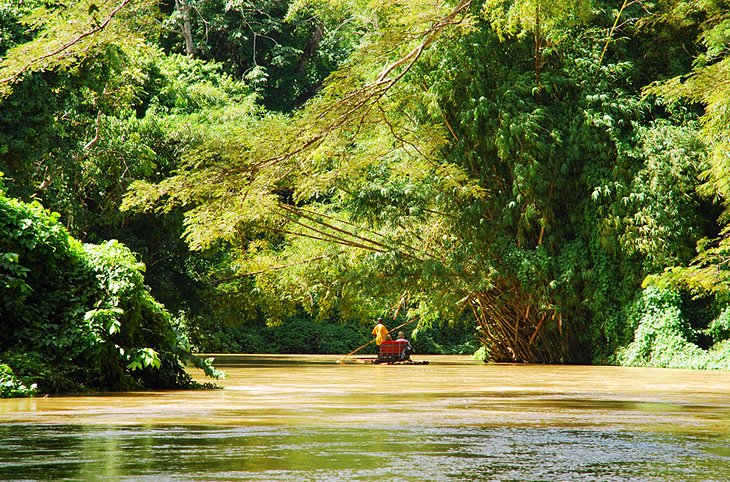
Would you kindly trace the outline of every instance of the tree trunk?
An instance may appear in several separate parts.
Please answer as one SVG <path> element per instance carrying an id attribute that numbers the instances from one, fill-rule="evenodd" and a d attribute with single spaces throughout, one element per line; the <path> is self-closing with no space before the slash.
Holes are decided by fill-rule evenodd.
<path id="1" fill-rule="evenodd" d="M 308 62 L 317 50 L 324 34 L 322 21 L 314 20 L 316 23 L 314 32 L 307 45 L 303 51 L 298 62 L 297 71 L 300 74 L 305 74 Z"/>
<path id="2" fill-rule="evenodd" d="M 182 34 L 185 42 L 186 54 L 190 57 L 194 57 L 195 53 L 195 48 L 193 39 L 192 30 L 190 19 L 191 6 L 186 3 L 186 0 L 175 0 L 175 9 L 180 12 L 181 17 L 181 21 L 180 25 Z"/>
<path id="3" fill-rule="evenodd" d="M 534 57 L 534 62 L 536 77 L 536 85 L 539 89 L 541 86 L 541 70 L 542 60 L 541 53 L 542 41 L 540 10 L 539 2 L 536 2 L 535 11 L 535 34 Z"/>

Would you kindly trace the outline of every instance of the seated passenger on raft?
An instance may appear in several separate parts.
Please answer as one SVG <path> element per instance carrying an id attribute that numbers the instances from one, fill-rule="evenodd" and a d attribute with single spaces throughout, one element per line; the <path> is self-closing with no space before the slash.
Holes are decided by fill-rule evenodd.
<path id="1" fill-rule="evenodd" d="M 386 361 L 405 361 L 410 360 L 410 355 L 412 352 L 412 347 L 408 340 L 405 339 L 403 332 L 399 332 L 398 340 L 386 340 L 381 343 L 379 353 L 378 359 Z"/>

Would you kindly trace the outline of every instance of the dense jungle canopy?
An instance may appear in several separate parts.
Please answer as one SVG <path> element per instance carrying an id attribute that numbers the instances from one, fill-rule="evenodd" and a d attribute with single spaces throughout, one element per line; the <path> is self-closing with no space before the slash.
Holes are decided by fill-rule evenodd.
<path id="1" fill-rule="evenodd" d="M 730 362 L 730 228 L 730 3 L 724 0 L 159 0 L 0 0 L 0 340 L 0 374 L 12 394 L 30 391 L 33 382 L 43 391 L 186 385 L 183 364 L 191 360 L 215 375 L 210 365 L 189 355 L 191 351 L 255 351 L 346 352 L 368 339 L 372 319 L 419 320 L 411 335 L 420 351 L 474 350 L 467 340 L 476 339 L 486 360 L 514 362 L 592 363 L 728 369 Z"/>

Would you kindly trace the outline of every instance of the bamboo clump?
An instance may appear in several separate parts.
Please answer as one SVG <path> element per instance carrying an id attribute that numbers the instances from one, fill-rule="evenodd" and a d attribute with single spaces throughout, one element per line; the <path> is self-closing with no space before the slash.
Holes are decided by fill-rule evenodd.
<path id="1" fill-rule="evenodd" d="M 488 348 L 490 360 L 498 362 L 552 363 L 570 362 L 580 356 L 572 350 L 572 332 L 564 329 L 563 316 L 555 307 L 540 308 L 536 301 L 527 296 L 521 295 L 515 290 L 504 291 L 496 288 L 489 291 L 472 293 L 468 297 L 468 303 L 480 328 L 478 336 L 480 342 Z"/>

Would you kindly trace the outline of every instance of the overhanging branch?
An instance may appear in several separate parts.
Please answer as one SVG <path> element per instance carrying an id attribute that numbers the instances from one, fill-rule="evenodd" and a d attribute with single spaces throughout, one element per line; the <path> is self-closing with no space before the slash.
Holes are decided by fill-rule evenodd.
<path id="1" fill-rule="evenodd" d="M 74 38 L 64 43 L 60 46 L 52 51 L 28 61 L 23 67 L 13 74 L 7 77 L 0 79 L 0 83 L 10 83 L 15 81 L 33 66 L 49 58 L 59 55 L 78 43 L 85 38 L 99 32 L 108 26 L 114 16 L 134 0 L 122 0 L 120 4 L 112 10 L 110 14 L 101 22 L 96 26 L 86 31 L 79 34 Z"/>

